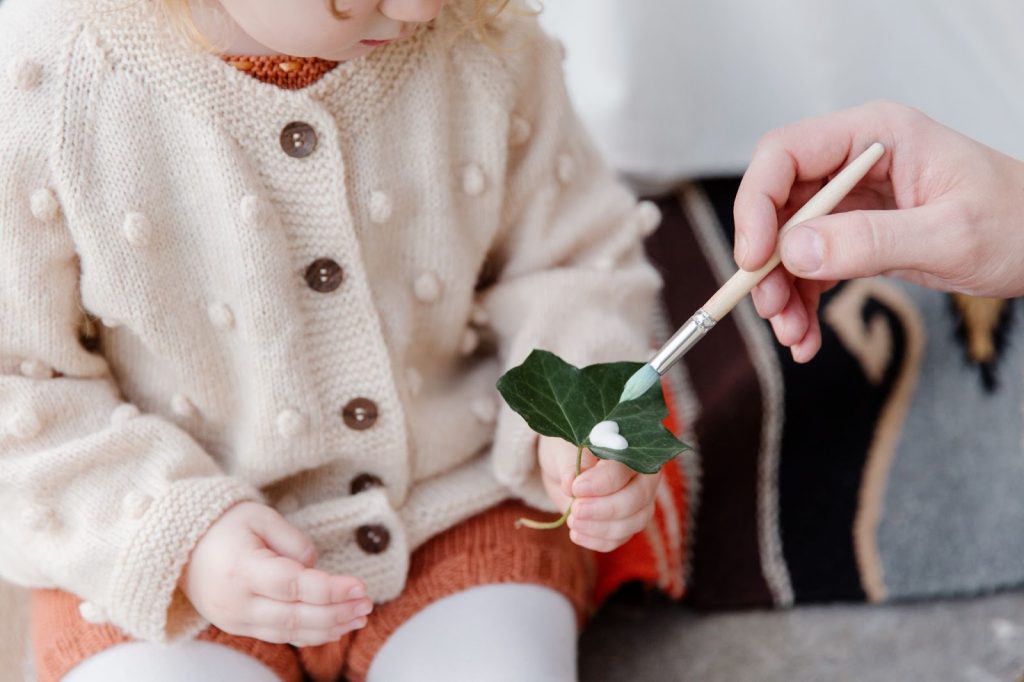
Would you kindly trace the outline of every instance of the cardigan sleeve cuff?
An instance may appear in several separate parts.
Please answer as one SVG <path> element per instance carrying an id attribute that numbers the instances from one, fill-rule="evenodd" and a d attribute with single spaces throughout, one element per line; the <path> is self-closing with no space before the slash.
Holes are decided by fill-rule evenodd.
<path id="1" fill-rule="evenodd" d="M 108 618 L 128 634 L 138 639 L 163 643 L 192 638 L 209 625 L 177 587 L 180 576 L 196 543 L 209 527 L 227 510 L 238 502 L 262 499 L 258 491 L 236 479 L 223 476 L 177 480 L 149 507 L 114 568 L 109 587 Z"/>

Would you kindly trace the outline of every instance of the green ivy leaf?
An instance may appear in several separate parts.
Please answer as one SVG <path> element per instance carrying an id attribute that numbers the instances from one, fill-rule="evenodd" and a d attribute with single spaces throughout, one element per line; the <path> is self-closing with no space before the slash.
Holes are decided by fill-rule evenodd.
<path id="1" fill-rule="evenodd" d="M 660 383 L 656 384 L 639 398 L 622 403 L 618 401 L 626 382 L 644 364 L 632 362 L 601 363 L 579 369 L 547 351 L 534 350 L 521 365 L 506 372 L 497 382 L 497 388 L 508 405 L 525 419 L 533 430 L 542 435 L 561 438 L 575 445 L 586 447 L 599 458 L 619 461 L 640 473 L 656 473 L 664 464 L 689 447 L 674 436 L 662 423 L 668 413 Z M 615 421 L 628 444 L 625 449 L 619 450 L 591 445 L 589 435 L 594 426 L 602 421 Z"/>

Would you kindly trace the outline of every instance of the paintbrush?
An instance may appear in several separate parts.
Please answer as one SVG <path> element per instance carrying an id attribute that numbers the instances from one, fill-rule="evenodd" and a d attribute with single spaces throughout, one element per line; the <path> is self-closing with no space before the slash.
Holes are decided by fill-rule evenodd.
<path id="1" fill-rule="evenodd" d="M 777 244 L 773 257 L 758 271 L 737 271 L 661 348 L 650 361 L 633 374 L 626 384 L 619 400 L 623 402 L 640 397 L 692 348 L 782 261 Z M 885 152 L 884 146 L 876 141 L 842 170 L 785 223 L 780 230 L 780 236 L 795 225 L 830 213 L 877 162 Z"/>

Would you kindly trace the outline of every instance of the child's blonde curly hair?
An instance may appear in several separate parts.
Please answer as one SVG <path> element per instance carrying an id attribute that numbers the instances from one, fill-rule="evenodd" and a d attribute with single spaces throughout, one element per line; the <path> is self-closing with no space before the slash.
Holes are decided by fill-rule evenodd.
<path id="1" fill-rule="evenodd" d="M 513 0 L 465 0 L 472 5 L 471 20 L 467 28 L 473 31 L 484 40 L 488 40 L 489 34 L 487 27 L 489 22 L 502 12 Z M 189 0 L 159 0 L 168 14 L 175 22 L 181 28 L 192 38 L 213 49 L 207 40 L 198 29 L 192 17 Z M 329 11 L 339 20 L 349 19 L 349 12 L 338 8 L 338 0 L 324 0 Z"/>

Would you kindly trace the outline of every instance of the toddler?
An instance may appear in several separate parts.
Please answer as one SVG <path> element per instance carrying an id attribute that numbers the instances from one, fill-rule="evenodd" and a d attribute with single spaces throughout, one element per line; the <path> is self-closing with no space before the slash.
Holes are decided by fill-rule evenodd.
<path id="1" fill-rule="evenodd" d="M 560 75 L 560 53 L 527 10 L 495 0 L 206 0 L 5 0 L 0 11 L 0 120 L 0 576 L 33 589 L 33 640 L 38 680 L 136 680 L 564 680 L 575 679 L 575 638 L 594 573 L 591 551 L 612 551 L 645 527 L 651 517 L 659 476 L 637 476 L 617 462 L 594 462 L 574 481 L 575 447 L 537 436 L 497 399 L 495 380 L 539 346 L 578 365 L 647 357 L 651 308 L 661 280 L 643 258 L 642 237 L 657 225 L 656 210 L 636 202 L 598 159 L 568 103 Z M 515 517 L 562 509 L 572 493 L 579 498 L 567 533 L 513 530 Z"/>

